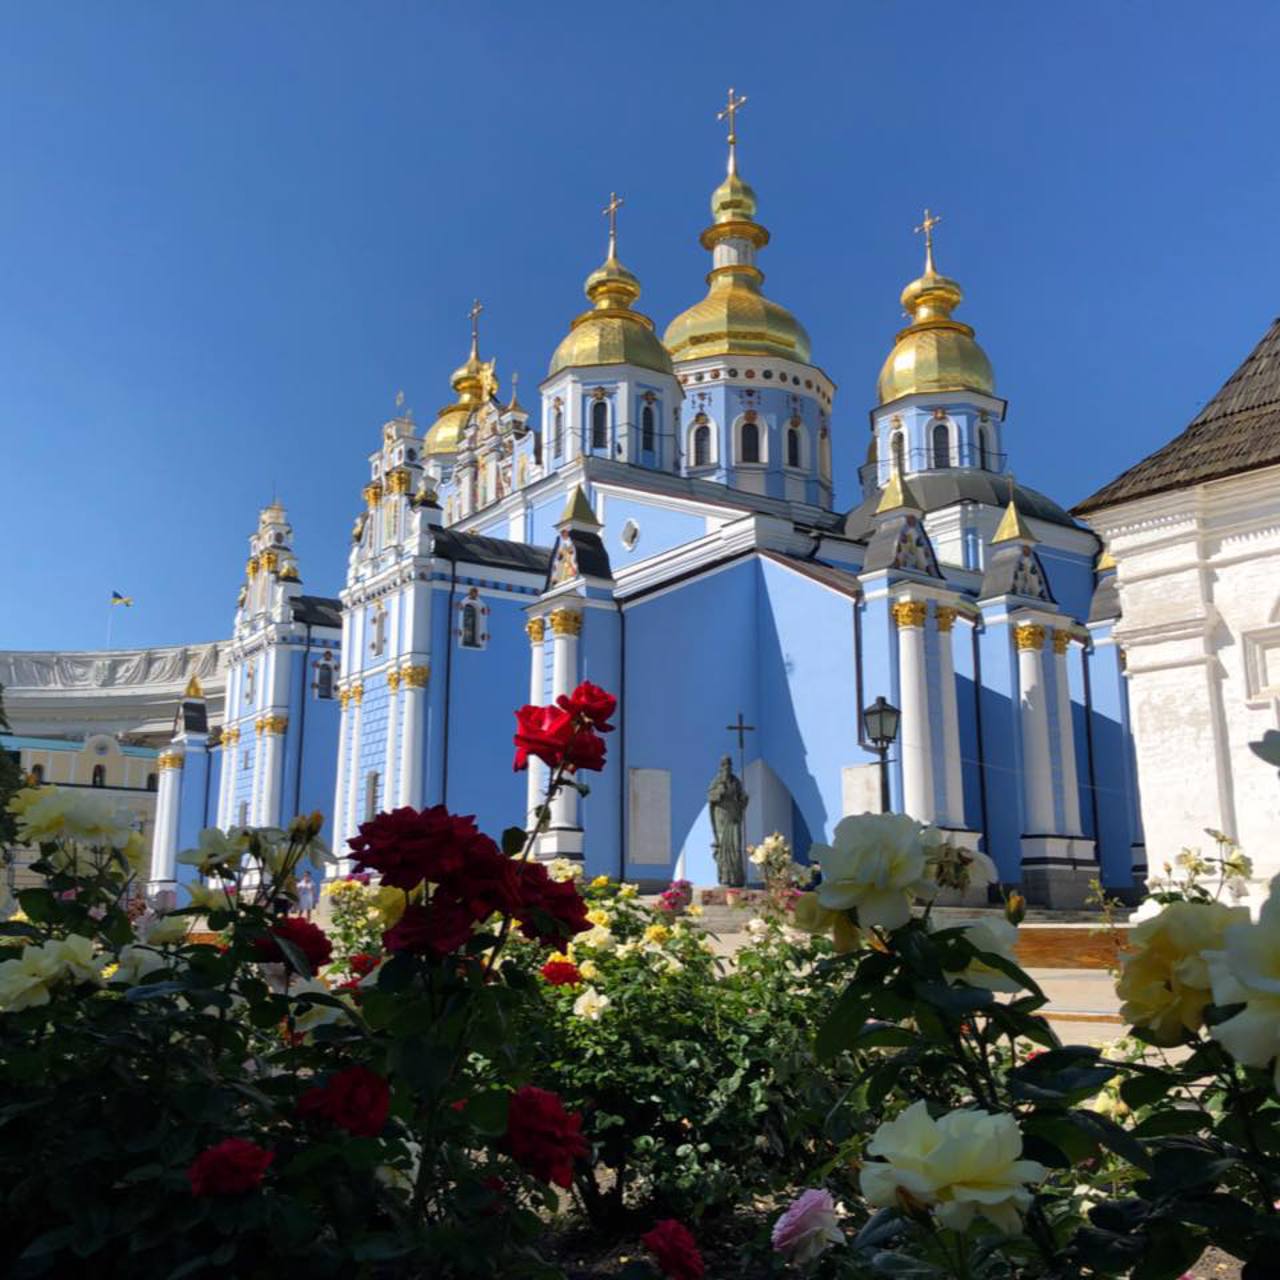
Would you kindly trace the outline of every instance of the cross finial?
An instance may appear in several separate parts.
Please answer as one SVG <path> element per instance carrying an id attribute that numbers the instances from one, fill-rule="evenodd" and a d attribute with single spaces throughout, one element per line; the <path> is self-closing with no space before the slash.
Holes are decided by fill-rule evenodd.
<path id="1" fill-rule="evenodd" d="M 609 218 L 609 234 L 608 259 L 616 258 L 616 237 L 617 211 L 626 202 L 614 192 L 611 192 L 609 203 L 602 209 L 602 214 Z"/>
<path id="2" fill-rule="evenodd" d="M 735 89 L 731 86 L 728 91 L 726 106 L 717 113 L 717 121 L 728 121 L 728 143 L 729 147 L 728 166 L 728 171 L 731 175 L 736 173 L 736 114 L 748 101 L 746 94 L 739 97 L 735 96 Z"/>
<path id="3" fill-rule="evenodd" d="M 925 238 L 926 257 L 925 274 L 935 274 L 933 255 L 933 228 L 941 222 L 941 217 L 933 215 L 926 206 L 922 223 L 914 229 L 917 234 L 923 234 Z"/>
<path id="4" fill-rule="evenodd" d="M 468 314 L 471 322 L 471 336 L 472 342 L 471 353 L 473 358 L 478 358 L 478 327 L 479 317 L 485 309 L 478 298 L 473 301 L 473 305 Z"/>

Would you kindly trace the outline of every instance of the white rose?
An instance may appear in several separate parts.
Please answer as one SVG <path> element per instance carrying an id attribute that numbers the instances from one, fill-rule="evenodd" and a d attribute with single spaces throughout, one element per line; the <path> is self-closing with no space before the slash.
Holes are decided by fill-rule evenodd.
<path id="1" fill-rule="evenodd" d="M 978 950 L 1000 956 L 1017 964 L 1015 951 L 1018 933 L 1016 926 L 1004 919 L 997 917 L 987 921 L 983 921 L 965 926 L 963 936 Z M 975 958 L 962 971 L 946 973 L 947 982 L 954 983 L 961 980 L 971 986 L 982 988 L 995 992 L 1019 992 L 1022 988 L 1017 981 L 1000 970 Z"/>
<path id="2" fill-rule="evenodd" d="M 110 978 L 111 982 L 130 986 L 137 985 L 150 974 L 167 967 L 167 961 L 164 956 L 152 949 L 141 946 L 126 946 L 120 951 L 116 968 Z"/>
<path id="3" fill-rule="evenodd" d="M 599 992 L 593 986 L 587 986 L 582 993 L 578 996 L 573 1005 L 573 1013 L 577 1016 L 590 1021 L 598 1021 L 611 1003 L 610 997 Z"/>
<path id="4" fill-rule="evenodd" d="M 810 854 L 821 866 L 823 879 L 816 892 L 821 905 L 836 912 L 856 907 L 861 927 L 878 926 L 892 931 L 910 920 L 913 900 L 936 889 L 927 878 L 926 860 L 919 823 L 902 814 L 865 814 L 842 819 L 835 828 L 833 845 L 814 844 Z"/>

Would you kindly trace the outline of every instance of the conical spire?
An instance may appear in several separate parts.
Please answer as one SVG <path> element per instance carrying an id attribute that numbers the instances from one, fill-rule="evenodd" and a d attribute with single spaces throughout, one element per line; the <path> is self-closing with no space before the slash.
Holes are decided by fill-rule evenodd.
<path id="1" fill-rule="evenodd" d="M 918 511 L 922 510 L 906 480 L 895 467 L 883 490 L 875 514 L 880 515 L 901 509 Z"/>
<path id="2" fill-rule="evenodd" d="M 1015 486 L 1012 475 L 1009 479 L 1010 496 L 1006 509 L 992 540 L 992 545 L 1008 542 L 1020 541 L 1029 544 L 1035 544 L 1038 540 L 1032 532 L 1017 507 Z"/>
<path id="3" fill-rule="evenodd" d="M 588 528 L 594 530 L 601 526 L 580 484 L 575 486 L 567 501 L 556 528 L 574 526 Z"/>

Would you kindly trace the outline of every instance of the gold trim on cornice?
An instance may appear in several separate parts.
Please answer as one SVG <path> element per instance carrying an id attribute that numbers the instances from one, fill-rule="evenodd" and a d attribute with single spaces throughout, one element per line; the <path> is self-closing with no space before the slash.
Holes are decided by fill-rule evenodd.
<path id="1" fill-rule="evenodd" d="M 400 672 L 400 681 L 406 689 L 424 688 L 428 683 L 430 675 L 430 668 L 428 664 L 422 665 L 412 665 L 403 667 Z"/>
<path id="2" fill-rule="evenodd" d="M 1046 634 L 1046 628 L 1042 625 L 1034 623 L 1023 623 L 1015 627 L 1014 633 L 1015 643 L 1018 651 L 1040 651 L 1044 645 Z"/>
<path id="3" fill-rule="evenodd" d="M 179 752 L 165 752 L 157 756 L 156 761 L 158 770 L 177 770 L 184 767 L 184 755 Z"/>
<path id="4" fill-rule="evenodd" d="M 560 608 L 551 612 L 549 616 L 554 636 L 579 636 L 582 628 L 582 615 L 581 611 L 565 608 Z"/>

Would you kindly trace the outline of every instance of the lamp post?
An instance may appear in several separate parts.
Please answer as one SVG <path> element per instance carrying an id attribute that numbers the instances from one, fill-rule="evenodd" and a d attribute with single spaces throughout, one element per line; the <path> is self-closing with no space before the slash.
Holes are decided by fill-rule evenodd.
<path id="1" fill-rule="evenodd" d="M 873 704 L 863 709 L 862 714 L 865 737 L 880 757 L 881 812 L 889 812 L 891 806 L 887 760 L 889 748 L 898 736 L 901 713 L 899 709 L 891 704 L 881 694 Z"/>

